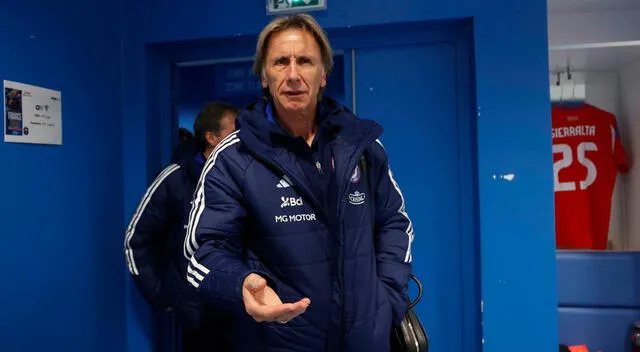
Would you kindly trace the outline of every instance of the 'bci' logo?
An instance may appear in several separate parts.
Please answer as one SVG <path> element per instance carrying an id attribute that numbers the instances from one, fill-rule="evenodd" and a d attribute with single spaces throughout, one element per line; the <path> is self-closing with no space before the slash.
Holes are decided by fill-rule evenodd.
<path id="1" fill-rule="evenodd" d="M 289 207 L 302 206 L 303 202 L 301 197 L 296 198 L 294 197 L 281 197 L 281 199 L 282 203 L 280 207 L 282 208 Z"/>

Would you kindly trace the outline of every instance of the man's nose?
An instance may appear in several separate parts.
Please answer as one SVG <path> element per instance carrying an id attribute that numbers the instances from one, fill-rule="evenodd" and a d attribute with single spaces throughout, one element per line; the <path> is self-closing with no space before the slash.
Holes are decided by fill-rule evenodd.
<path id="1" fill-rule="evenodd" d="M 287 72 L 287 80 L 290 81 L 294 82 L 299 80 L 300 79 L 299 70 L 295 61 L 292 61 L 288 67 Z"/>

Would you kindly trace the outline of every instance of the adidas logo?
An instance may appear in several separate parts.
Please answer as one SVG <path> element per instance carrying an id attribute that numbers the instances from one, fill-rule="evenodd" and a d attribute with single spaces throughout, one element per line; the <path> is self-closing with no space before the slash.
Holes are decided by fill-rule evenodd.
<path id="1" fill-rule="evenodd" d="M 291 183 L 286 175 L 285 175 L 278 183 L 276 187 L 279 188 L 286 188 L 291 187 Z"/>

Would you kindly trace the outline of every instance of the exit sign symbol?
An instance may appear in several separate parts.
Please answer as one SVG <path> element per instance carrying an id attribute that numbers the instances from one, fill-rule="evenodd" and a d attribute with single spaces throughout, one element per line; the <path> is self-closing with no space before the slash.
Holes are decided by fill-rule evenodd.
<path id="1" fill-rule="evenodd" d="M 326 9 L 326 0 L 267 0 L 267 14 L 271 15 L 288 13 L 305 12 L 317 10 L 322 10 Z"/>

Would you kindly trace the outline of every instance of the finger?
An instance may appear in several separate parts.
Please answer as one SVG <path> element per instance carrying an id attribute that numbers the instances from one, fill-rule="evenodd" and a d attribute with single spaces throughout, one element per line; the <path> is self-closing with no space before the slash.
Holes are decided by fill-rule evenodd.
<path id="1" fill-rule="evenodd" d="M 288 321 L 304 313 L 307 309 L 310 304 L 310 299 L 306 298 L 295 303 L 289 304 L 287 311 L 276 319 L 277 321 L 284 322 Z"/>
<path id="2" fill-rule="evenodd" d="M 310 301 L 309 299 L 303 299 L 295 303 L 283 304 L 286 308 L 284 311 L 284 313 L 273 317 L 272 321 L 287 322 L 300 315 L 304 313 L 307 309 L 309 305 Z"/>
<path id="3" fill-rule="evenodd" d="M 310 299 L 306 298 L 304 298 L 296 302 L 290 303 L 289 304 L 290 308 L 290 312 L 293 313 L 300 311 L 302 312 L 306 310 L 309 306 L 311 302 L 310 303 Z"/>
<path id="4" fill-rule="evenodd" d="M 257 302 L 263 305 L 279 305 L 283 303 L 274 291 L 270 287 L 266 286 L 264 289 L 253 292 L 252 293 Z"/>
<path id="5" fill-rule="evenodd" d="M 246 312 L 258 322 L 267 321 L 274 321 L 276 317 L 284 314 L 292 310 L 291 304 L 265 304 L 264 300 L 261 294 L 264 292 L 252 293 L 248 288 L 249 284 L 246 285 L 248 286 L 243 289 L 243 299 Z"/>
<path id="6" fill-rule="evenodd" d="M 284 303 L 282 301 L 275 291 L 271 288 L 267 286 L 266 286 L 264 290 L 255 293 L 255 296 L 257 300 L 263 304 L 270 305 L 279 305 Z"/>
<path id="7" fill-rule="evenodd" d="M 278 317 L 285 316 L 289 315 L 291 311 L 291 307 L 287 304 L 275 305 L 259 305 L 253 307 L 252 314 L 250 314 L 255 320 L 260 322 L 265 321 L 269 322 L 278 320 Z"/>
<path id="8" fill-rule="evenodd" d="M 242 292 L 244 307 L 245 305 L 245 309 L 249 315 L 255 318 L 255 313 L 258 308 L 259 308 L 260 304 L 255 298 L 253 294 L 246 288 L 243 288 Z"/>

